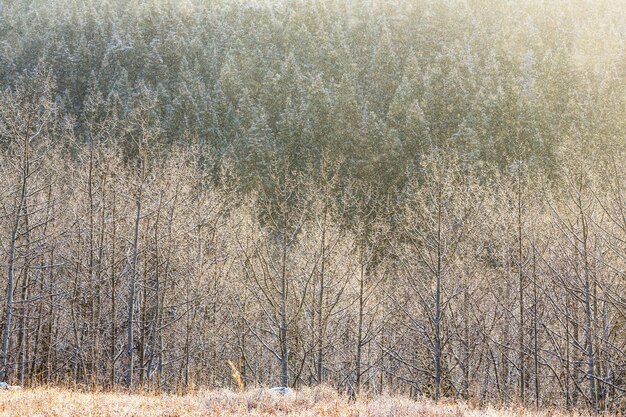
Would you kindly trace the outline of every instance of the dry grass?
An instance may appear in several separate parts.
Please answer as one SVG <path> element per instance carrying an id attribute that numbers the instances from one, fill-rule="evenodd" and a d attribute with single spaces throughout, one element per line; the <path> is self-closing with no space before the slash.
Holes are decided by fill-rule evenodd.
<path id="1" fill-rule="evenodd" d="M 529 410 L 488 408 L 475 411 L 462 404 L 447 402 L 436 404 L 428 400 L 416 401 L 401 397 L 381 397 L 370 399 L 365 398 L 353 402 L 329 389 L 322 388 L 306 389 L 285 397 L 271 394 L 259 389 L 240 393 L 224 390 L 199 392 L 185 396 L 113 393 L 88 393 L 56 388 L 37 388 L 17 391 L 0 391 L 0 416 L 207 416 L 243 417 L 248 416 L 272 416 L 383 417 L 482 416 L 580 416 L 584 415 L 550 411 L 538 412 Z"/>

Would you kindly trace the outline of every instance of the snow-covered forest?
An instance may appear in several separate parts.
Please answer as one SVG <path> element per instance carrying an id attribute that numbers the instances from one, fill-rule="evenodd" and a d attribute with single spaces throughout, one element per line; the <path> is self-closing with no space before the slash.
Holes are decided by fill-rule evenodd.
<path id="1" fill-rule="evenodd" d="M 519 1 L 501 0 L 107 0 L 1 0 L 0 17 L 0 380 L 16 384 L 67 383 L 96 388 L 126 387 L 178 391 L 199 387 L 327 385 L 352 396 L 384 393 L 465 399 L 479 404 L 492 401 L 613 411 L 626 410 L 626 6 L 622 0 Z"/>

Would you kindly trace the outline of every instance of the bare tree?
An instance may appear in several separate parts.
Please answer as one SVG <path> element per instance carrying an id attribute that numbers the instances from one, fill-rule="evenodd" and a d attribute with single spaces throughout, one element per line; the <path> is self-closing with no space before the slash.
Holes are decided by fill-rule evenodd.
<path id="1" fill-rule="evenodd" d="M 0 140 L 9 144 L 7 156 L 4 161 L 11 171 L 4 173 L 13 177 L 10 207 L 5 208 L 11 218 L 10 235 L 8 242 L 7 279 L 6 299 L 4 316 L 0 370 L 0 380 L 6 380 L 9 375 L 9 347 L 12 334 L 12 322 L 14 311 L 14 293 L 17 279 L 16 274 L 17 262 L 22 258 L 25 262 L 23 269 L 21 303 L 27 303 L 28 299 L 30 268 L 28 264 L 33 257 L 32 234 L 35 229 L 45 227 L 49 220 L 44 220 L 40 223 L 34 223 L 29 218 L 37 212 L 45 212 L 50 202 L 42 206 L 37 200 L 40 195 L 46 195 L 50 183 L 37 182 L 37 178 L 46 167 L 45 161 L 50 148 L 50 137 L 56 129 L 55 107 L 50 97 L 52 86 L 52 79 L 41 68 L 31 77 L 23 77 L 14 91 L 9 90 L 2 92 L 2 105 L 0 105 Z M 22 320 L 19 335 L 20 355 L 24 355 L 25 324 Z M 21 382 L 24 382 L 24 358 L 22 357 L 19 373 Z"/>
<path id="2" fill-rule="evenodd" d="M 415 183 L 410 189 L 406 198 L 404 232 L 406 242 L 401 251 L 409 285 L 419 300 L 425 314 L 424 318 L 415 316 L 411 311 L 405 309 L 410 319 L 415 325 L 417 330 L 427 341 L 427 346 L 432 355 L 432 394 L 436 401 L 440 398 L 445 371 L 442 363 L 444 346 L 446 342 L 443 325 L 443 314 L 452 296 L 448 275 L 454 274 L 455 261 L 466 236 L 471 217 L 480 206 L 480 200 L 476 192 L 476 179 L 469 173 L 463 173 L 460 161 L 441 158 L 434 158 L 424 164 L 425 176 L 422 184 Z"/>

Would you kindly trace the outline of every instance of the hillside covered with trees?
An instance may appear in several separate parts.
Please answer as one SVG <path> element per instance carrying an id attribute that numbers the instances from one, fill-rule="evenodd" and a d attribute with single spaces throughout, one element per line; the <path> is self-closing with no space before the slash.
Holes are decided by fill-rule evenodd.
<path id="1" fill-rule="evenodd" d="M 138 1 L 4 0 L 0 5 L 0 380 L 18 384 L 71 383 L 89 387 L 125 387 L 180 391 L 196 387 L 275 385 L 298 387 L 324 384 L 351 395 L 384 393 L 490 401 L 615 411 L 626 410 L 626 7 L 623 1 L 391 0 Z"/>

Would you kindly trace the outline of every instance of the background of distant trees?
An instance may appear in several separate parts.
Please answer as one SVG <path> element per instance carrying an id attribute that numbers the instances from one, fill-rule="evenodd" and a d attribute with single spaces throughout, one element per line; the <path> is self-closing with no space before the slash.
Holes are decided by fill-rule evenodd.
<path id="1" fill-rule="evenodd" d="M 117 1 L 97 2 L 4 0 L 0 5 L 0 273 L 2 342 L 0 378 L 24 385 L 68 382 L 101 387 L 120 385 L 182 391 L 197 386 L 233 386 L 229 359 L 247 384 L 300 385 L 328 384 L 350 394 L 387 392 L 493 401 L 617 410 L 625 408 L 626 354 L 626 10 L 619 0 L 584 2 L 285 0 L 267 1 Z"/>

